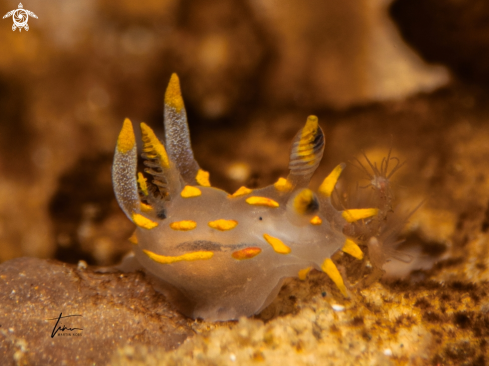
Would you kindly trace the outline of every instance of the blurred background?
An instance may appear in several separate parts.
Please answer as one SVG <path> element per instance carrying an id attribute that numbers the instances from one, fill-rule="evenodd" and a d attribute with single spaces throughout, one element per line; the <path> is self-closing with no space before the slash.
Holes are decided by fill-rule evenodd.
<path id="1" fill-rule="evenodd" d="M 23 7 L 39 16 L 29 18 L 29 31 L 12 31 L 12 17 L 0 20 L 0 262 L 19 256 L 55 258 L 75 264 L 81 258 L 92 264 L 106 265 L 116 262 L 131 247 L 127 240 L 134 228 L 117 206 L 112 190 L 110 171 L 114 145 L 124 117 L 129 117 L 135 125 L 144 120 L 162 137 L 163 94 L 172 71 L 178 73 L 187 110 L 195 155 L 203 168 L 211 172 L 211 183 L 231 192 L 242 185 L 263 186 L 287 174 L 288 152 L 291 140 L 310 114 L 317 114 L 327 137 L 325 156 L 313 183 L 317 185 L 333 166 L 366 153 L 377 162 L 391 149 L 407 166 L 397 175 L 399 204 L 408 208 L 428 199 L 414 219 L 407 237 L 423 246 L 426 255 L 440 256 L 462 250 L 478 232 L 488 229 L 489 184 L 483 169 L 489 156 L 487 89 L 489 78 L 489 3 L 479 0 L 348 0 L 342 1 L 302 0 L 118 0 L 25 0 Z M 1 15 L 19 7 L 17 1 L 0 0 Z"/>

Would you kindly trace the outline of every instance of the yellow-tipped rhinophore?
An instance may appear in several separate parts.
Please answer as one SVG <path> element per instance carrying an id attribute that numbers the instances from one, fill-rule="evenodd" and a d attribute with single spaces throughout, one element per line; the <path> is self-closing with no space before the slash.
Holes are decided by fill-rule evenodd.
<path id="1" fill-rule="evenodd" d="M 130 120 L 126 118 L 123 123 L 123 126 L 117 140 L 117 151 L 124 154 L 130 151 L 134 147 L 136 142 L 132 124 Z"/>
<path id="2" fill-rule="evenodd" d="M 209 251 L 200 251 L 189 253 L 184 254 L 179 256 L 165 256 L 157 254 L 147 250 L 142 250 L 152 260 L 161 264 L 169 264 L 182 261 L 187 261 L 204 260 L 211 259 L 214 253 Z"/>
<path id="3" fill-rule="evenodd" d="M 217 220 L 208 222 L 208 226 L 214 229 L 221 231 L 227 231 L 233 229 L 238 225 L 238 221 L 234 220 L 230 220 L 221 219 Z"/>
<path id="4" fill-rule="evenodd" d="M 356 243 L 350 239 L 346 239 L 345 243 L 342 249 L 342 251 L 349 254 L 355 258 L 361 260 L 363 259 L 364 255 L 362 251 Z"/>
<path id="5" fill-rule="evenodd" d="M 318 190 L 318 193 L 326 197 L 330 197 L 341 174 L 345 166 L 344 164 L 339 164 L 339 165 L 335 167 L 331 173 L 326 177 L 320 186 Z"/>
<path id="6" fill-rule="evenodd" d="M 201 196 L 202 193 L 200 189 L 196 187 L 186 185 L 188 186 L 185 186 L 181 193 L 181 197 L 185 198 L 189 198 Z"/>
<path id="7" fill-rule="evenodd" d="M 177 113 L 180 113 L 184 107 L 184 104 L 181 92 L 179 79 L 176 73 L 173 73 L 170 79 L 165 95 L 165 105 L 171 107 L 175 109 Z"/>
<path id="8" fill-rule="evenodd" d="M 312 115 L 307 118 L 305 127 L 302 129 L 301 138 L 297 150 L 297 154 L 302 157 L 307 158 L 312 154 L 314 154 L 314 141 L 319 128 L 318 123 L 318 118 Z M 314 159 L 310 159 L 312 160 L 308 163 L 314 164 Z"/>
<path id="9" fill-rule="evenodd" d="M 251 189 L 244 187 L 246 186 L 241 186 L 237 191 L 232 194 L 228 195 L 229 198 L 233 198 L 249 194 L 253 191 Z"/>
<path id="10" fill-rule="evenodd" d="M 209 179 L 209 172 L 199 169 L 196 176 L 196 180 L 198 184 L 202 186 L 209 187 L 211 186 Z"/>
<path id="11" fill-rule="evenodd" d="M 154 222 L 140 214 L 134 213 L 132 217 L 133 222 L 138 226 L 142 228 L 150 230 L 158 226 L 158 223 Z"/>
<path id="12" fill-rule="evenodd" d="M 263 234 L 264 239 L 273 247 L 274 251 L 280 254 L 289 254 L 291 251 L 290 247 L 289 247 L 283 243 L 280 239 L 273 237 L 267 234 Z"/>
<path id="13" fill-rule="evenodd" d="M 351 209 L 345 210 L 342 212 L 342 216 L 346 221 L 350 223 L 358 220 L 368 218 L 377 215 L 379 210 L 376 208 L 367 208 L 363 209 Z"/>
<path id="14" fill-rule="evenodd" d="M 169 159 L 165 148 L 161 142 L 159 141 L 154 132 L 150 127 L 144 123 L 141 123 L 142 139 L 144 144 L 143 151 L 147 154 L 149 158 L 158 158 L 162 167 L 167 168 L 169 167 Z"/>
<path id="15" fill-rule="evenodd" d="M 148 193 L 147 181 L 143 174 L 140 172 L 138 172 L 138 177 L 137 181 L 141 190 L 142 191 L 144 196 L 148 196 L 149 192 Z"/>
<path id="16" fill-rule="evenodd" d="M 305 280 L 306 279 L 309 272 L 311 271 L 312 267 L 309 267 L 299 270 L 298 274 L 298 278 L 301 280 Z"/>
<path id="17" fill-rule="evenodd" d="M 274 184 L 275 189 L 276 189 L 281 192 L 286 192 L 290 191 L 293 187 L 292 183 L 290 183 L 287 179 L 280 177 Z"/>
<path id="18" fill-rule="evenodd" d="M 336 285 L 340 291 L 345 297 L 349 297 L 347 292 L 346 287 L 340 273 L 337 268 L 333 261 L 329 258 L 326 258 L 321 266 L 321 269 L 329 276 Z"/>
<path id="19" fill-rule="evenodd" d="M 317 203 L 315 204 L 315 198 L 314 194 L 311 190 L 306 188 L 299 192 L 295 197 L 293 201 L 293 206 L 295 210 L 298 214 L 304 214 L 309 213 L 317 207 Z"/>

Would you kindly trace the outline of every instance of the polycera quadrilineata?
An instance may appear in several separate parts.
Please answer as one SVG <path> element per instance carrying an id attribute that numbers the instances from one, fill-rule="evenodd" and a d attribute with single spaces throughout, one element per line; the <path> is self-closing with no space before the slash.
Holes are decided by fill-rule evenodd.
<path id="1" fill-rule="evenodd" d="M 364 255 L 358 244 L 357 229 L 361 229 L 363 243 L 378 232 L 379 223 L 383 220 L 378 213 L 386 211 L 384 207 L 339 210 L 331 203 L 331 196 L 337 181 L 345 165 L 340 163 L 324 180 L 316 193 L 306 188 L 322 157 L 324 148 L 324 135 L 315 116 L 308 117 L 306 124 L 294 138 L 290 156 L 288 176 L 265 188 L 254 190 L 242 187 L 232 194 L 211 186 L 208 173 L 199 168 L 191 148 L 185 109 L 177 76 L 173 74 L 166 92 L 164 118 L 166 145 L 162 144 L 146 124 L 141 123 L 143 150 L 146 178 L 142 172 L 137 173 L 137 147 L 131 122 L 126 118 L 117 142 L 113 166 L 113 182 L 116 198 L 123 212 L 138 226 L 130 241 L 134 244 L 134 254 L 126 259 L 126 268 L 142 268 L 159 289 L 178 301 L 181 311 L 188 316 L 212 321 L 233 319 L 258 313 L 276 297 L 285 278 L 292 277 L 305 278 L 311 269 L 322 270 L 330 277 L 344 295 L 349 295 L 341 275 L 331 257 L 340 250 L 360 260 Z"/>

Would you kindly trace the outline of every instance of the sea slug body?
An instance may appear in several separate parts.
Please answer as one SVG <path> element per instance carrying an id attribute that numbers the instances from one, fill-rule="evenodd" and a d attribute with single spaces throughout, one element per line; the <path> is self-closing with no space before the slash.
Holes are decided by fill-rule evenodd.
<path id="1" fill-rule="evenodd" d="M 178 77 L 173 73 L 165 95 L 165 145 L 160 142 L 149 126 L 141 124 L 145 173 L 137 172 L 137 148 L 132 122 L 125 120 L 116 145 L 112 176 L 115 194 L 120 207 L 137 228 L 130 240 L 133 245 L 133 265 L 142 268 L 160 289 L 178 301 L 181 311 L 188 316 L 213 321 L 224 321 L 258 313 L 275 298 L 285 278 L 294 277 L 305 279 L 311 269 L 323 271 L 331 278 L 344 296 L 348 296 L 348 290 L 338 269 L 331 257 L 340 250 L 361 261 L 364 256 L 359 244 L 367 243 L 368 236 L 358 240 L 355 230 L 356 222 L 362 222 L 361 228 L 368 227 L 368 219 L 379 223 L 386 209 L 378 206 L 356 209 L 338 210 L 331 201 L 336 183 L 345 165 L 341 163 L 326 177 L 316 194 L 307 187 L 321 160 L 324 149 L 324 134 L 315 116 L 308 117 L 305 125 L 294 138 L 290 155 L 288 176 L 267 187 L 254 190 L 241 186 L 233 195 L 211 186 L 208 173 L 201 169 L 195 160 L 191 148 L 185 108 L 181 94 Z"/>

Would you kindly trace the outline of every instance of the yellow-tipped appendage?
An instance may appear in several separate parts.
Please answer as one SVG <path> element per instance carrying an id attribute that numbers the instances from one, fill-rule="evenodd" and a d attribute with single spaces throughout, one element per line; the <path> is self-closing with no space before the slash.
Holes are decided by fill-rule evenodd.
<path id="1" fill-rule="evenodd" d="M 363 209 L 351 209 L 345 210 L 342 212 L 342 216 L 346 221 L 350 223 L 358 220 L 368 218 L 377 215 L 379 210 L 376 208 L 367 208 Z"/>
<path id="2" fill-rule="evenodd" d="M 279 239 L 271 236 L 267 234 L 263 234 L 264 239 L 270 244 L 276 253 L 283 254 L 288 254 L 291 252 L 291 248 L 286 245 Z"/>
<path id="3" fill-rule="evenodd" d="M 200 189 L 196 187 L 187 185 L 187 186 L 184 187 L 180 195 L 181 195 L 182 198 L 188 198 L 197 197 L 201 196 L 202 193 Z"/>
<path id="4" fill-rule="evenodd" d="M 141 123 L 142 139 L 144 144 L 143 151 L 147 154 L 149 158 L 158 158 L 163 168 L 168 168 L 170 164 L 169 163 L 169 159 L 165 148 L 156 136 L 153 130 L 147 125 L 143 122 Z"/>
<path id="5" fill-rule="evenodd" d="M 310 155 L 314 153 L 314 141 L 319 128 L 318 123 L 318 118 L 312 115 L 307 118 L 306 124 L 302 130 L 300 139 L 299 144 L 297 148 L 297 154 L 305 159 L 309 157 Z M 309 164 L 314 164 L 314 159 L 309 160 Z"/>
<path id="6" fill-rule="evenodd" d="M 311 271 L 312 267 L 307 267 L 298 271 L 298 278 L 301 280 L 305 280 L 310 271 Z"/>
<path id="7" fill-rule="evenodd" d="M 170 79 L 168 86 L 166 90 L 165 97 L 164 101 L 166 106 L 174 108 L 177 113 L 180 113 L 184 107 L 184 104 L 181 92 L 179 79 L 176 73 L 173 73 Z"/>
<path id="8" fill-rule="evenodd" d="M 333 261 L 329 258 L 326 258 L 321 266 L 321 269 L 329 276 L 336 285 L 340 291 L 345 297 L 349 297 L 347 292 L 346 287 L 340 273 L 337 268 Z"/>
<path id="9" fill-rule="evenodd" d="M 353 241 L 350 239 L 346 239 L 345 243 L 342 249 L 342 251 L 349 254 L 355 258 L 361 260 L 363 259 L 364 255 L 362 251 L 358 245 Z"/>
<path id="10" fill-rule="evenodd" d="M 211 186 L 209 179 L 209 172 L 199 169 L 196 176 L 196 182 L 200 185 L 202 186 L 209 187 Z"/>
<path id="11" fill-rule="evenodd" d="M 326 197 L 330 197 L 341 174 L 344 168 L 344 164 L 339 164 L 339 165 L 335 167 L 331 173 L 324 179 L 318 190 L 318 193 Z"/>
<path id="12" fill-rule="evenodd" d="M 287 192 L 293 189 L 293 184 L 286 179 L 281 177 L 274 183 L 274 185 L 275 189 L 281 192 Z"/>
<path id="13" fill-rule="evenodd" d="M 127 117 L 123 122 L 123 126 L 117 140 L 117 152 L 124 154 L 132 150 L 136 143 L 132 123 Z"/>
<path id="14" fill-rule="evenodd" d="M 244 187 L 246 186 L 241 186 L 237 191 L 232 194 L 229 194 L 228 196 L 229 198 L 233 198 L 249 194 L 253 191 L 251 189 Z"/>
<path id="15" fill-rule="evenodd" d="M 214 253 L 209 251 L 200 251 L 189 253 L 184 254 L 179 256 L 165 256 L 157 254 L 147 250 L 142 250 L 149 258 L 158 263 L 163 264 L 169 264 L 182 261 L 208 260 L 212 258 Z"/>

